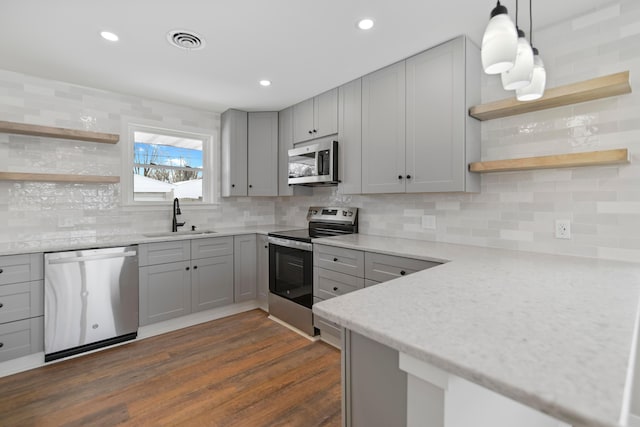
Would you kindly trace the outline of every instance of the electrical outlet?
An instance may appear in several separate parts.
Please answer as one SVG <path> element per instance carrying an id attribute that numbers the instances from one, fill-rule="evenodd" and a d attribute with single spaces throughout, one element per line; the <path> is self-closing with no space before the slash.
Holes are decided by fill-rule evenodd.
<path id="1" fill-rule="evenodd" d="M 571 224 L 570 220 L 567 219 L 563 220 L 555 220 L 555 237 L 558 239 L 571 239 Z"/>
<path id="2" fill-rule="evenodd" d="M 423 215 L 422 218 L 422 228 L 425 229 L 436 230 L 436 216 L 432 215 Z"/>

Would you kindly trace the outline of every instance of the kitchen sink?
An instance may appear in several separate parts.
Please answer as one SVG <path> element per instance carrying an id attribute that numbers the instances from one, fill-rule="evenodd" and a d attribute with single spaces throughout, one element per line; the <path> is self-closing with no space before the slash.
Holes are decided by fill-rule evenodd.
<path id="1" fill-rule="evenodd" d="M 151 238 L 160 237 L 188 236 L 194 236 L 211 234 L 215 234 L 217 231 L 209 230 L 195 230 L 191 231 L 186 231 L 168 232 L 148 233 L 144 233 L 143 236 Z"/>

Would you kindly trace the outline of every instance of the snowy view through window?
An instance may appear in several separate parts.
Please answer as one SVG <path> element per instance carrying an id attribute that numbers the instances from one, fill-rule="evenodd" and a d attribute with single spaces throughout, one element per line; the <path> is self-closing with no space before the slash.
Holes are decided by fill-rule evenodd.
<path id="1" fill-rule="evenodd" d="M 165 135 L 147 132 L 134 131 L 134 201 L 169 201 L 175 198 L 198 201 L 202 201 L 203 159 L 203 140 Z"/>

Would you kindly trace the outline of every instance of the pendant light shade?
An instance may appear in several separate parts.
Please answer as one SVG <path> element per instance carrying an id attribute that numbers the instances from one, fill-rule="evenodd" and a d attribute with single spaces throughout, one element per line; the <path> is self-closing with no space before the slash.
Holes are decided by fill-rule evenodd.
<path id="1" fill-rule="evenodd" d="M 518 37 L 516 29 L 512 21 L 508 16 L 506 7 L 502 6 L 498 0 L 496 7 L 491 11 L 491 17 L 484 34 L 482 42 L 481 55 L 483 68 L 486 74 L 499 74 L 513 67 L 518 48 Z"/>
<path id="2" fill-rule="evenodd" d="M 544 94 L 546 83 L 546 71 L 542 60 L 538 53 L 537 49 L 533 47 L 534 59 L 534 65 L 531 83 L 527 86 L 516 90 L 516 96 L 519 101 L 532 101 L 541 98 Z"/>
<path id="3" fill-rule="evenodd" d="M 502 82 L 504 90 L 514 90 L 522 88 L 529 85 L 531 83 L 534 61 L 532 48 L 527 41 L 524 33 L 522 30 L 518 30 L 517 53 L 514 66 L 510 69 L 502 73 Z"/>

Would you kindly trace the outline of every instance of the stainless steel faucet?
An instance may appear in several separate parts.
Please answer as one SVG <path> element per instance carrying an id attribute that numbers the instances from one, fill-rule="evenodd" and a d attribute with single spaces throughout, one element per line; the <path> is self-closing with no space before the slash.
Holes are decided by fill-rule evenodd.
<path id="1" fill-rule="evenodd" d="M 176 232 L 178 231 L 178 227 L 184 226 L 186 222 L 178 222 L 177 219 L 177 215 L 181 215 L 181 213 L 179 203 L 179 199 L 175 198 L 173 202 L 173 215 L 172 228 L 172 232 Z"/>

